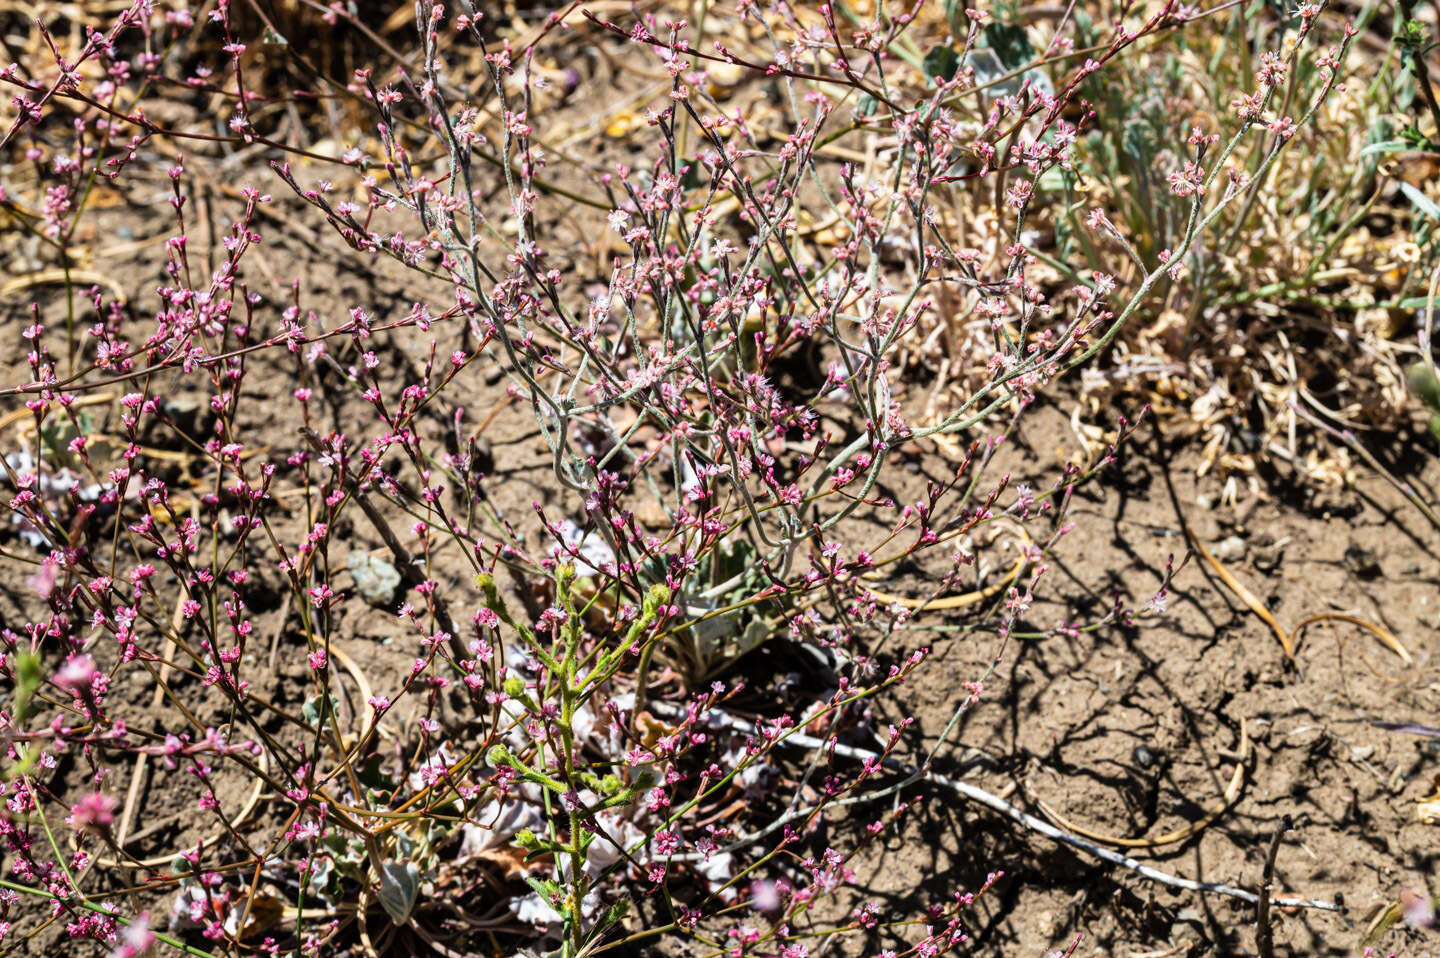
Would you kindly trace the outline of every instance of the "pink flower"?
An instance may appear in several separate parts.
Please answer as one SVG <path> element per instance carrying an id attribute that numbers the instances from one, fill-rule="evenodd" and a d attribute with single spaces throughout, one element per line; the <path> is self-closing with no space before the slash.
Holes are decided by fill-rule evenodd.
<path id="1" fill-rule="evenodd" d="M 762 913 L 776 912 L 783 906 L 783 902 L 775 883 L 771 881 L 756 881 L 750 886 L 752 907 Z"/>
<path id="2" fill-rule="evenodd" d="M 108 831 L 114 820 L 114 813 L 120 803 L 113 797 L 100 792 L 93 792 L 82 798 L 71 810 L 70 825 L 79 830 L 99 834 Z"/>
<path id="3" fill-rule="evenodd" d="M 1188 197 L 1192 195 L 1204 196 L 1206 189 L 1204 182 L 1204 172 L 1202 168 L 1192 161 L 1187 161 L 1182 169 L 1172 171 L 1167 177 L 1172 191 L 1177 197 Z"/>
<path id="4" fill-rule="evenodd" d="M 53 592 L 58 580 L 59 565 L 54 558 L 47 556 L 42 562 L 39 572 L 27 580 L 41 598 L 48 600 Z"/>
<path id="5" fill-rule="evenodd" d="M 145 953 L 156 938 L 149 928 L 149 913 L 141 913 L 125 929 L 117 946 L 111 953 L 111 958 L 134 958 Z"/>
<path id="6" fill-rule="evenodd" d="M 89 689 L 97 671 L 94 659 L 90 655 L 71 656 L 52 680 L 62 688 L 77 692 L 85 689 Z"/>
<path id="7" fill-rule="evenodd" d="M 1296 129 L 1296 123 L 1289 117 L 1278 117 L 1267 124 L 1269 130 L 1273 133 L 1280 139 L 1287 140 L 1294 136 Z"/>

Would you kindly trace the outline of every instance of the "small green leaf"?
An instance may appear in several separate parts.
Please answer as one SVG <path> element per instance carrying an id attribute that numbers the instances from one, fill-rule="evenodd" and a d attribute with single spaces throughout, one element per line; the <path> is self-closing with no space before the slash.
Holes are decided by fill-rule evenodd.
<path id="1" fill-rule="evenodd" d="M 624 919 L 629 910 L 630 898 L 621 898 L 608 908 L 603 916 L 596 925 L 592 934 L 599 934 L 610 926 L 617 924 Z"/>
<path id="2" fill-rule="evenodd" d="M 1440 413 L 1440 387 L 1426 364 L 1422 362 L 1418 362 L 1411 365 L 1408 371 L 1408 376 L 1412 389 L 1416 394 L 1433 412 Z"/>
<path id="3" fill-rule="evenodd" d="M 653 616 L 661 606 L 668 603 L 671 597 L 671 590 L 665 584 L 661 583 L 651 586 L 642 600 L 642 615 Z"/>
<path id="4" fill-rule="evenodd" d="M 681 187 L 685 191 L 695 190 L 708 183 L 709 179 L 705 167 L 698 158 L 688 161 L 684 166 L 685 171 L 681 178 Z"/>
<path id="5" fill-rule="evenodd" d="M 357 767 L 357 778 L 360 783 L 368 788 L 379 791 L 393 790 L 396 784 L 392 776 L 386 773 L 383 767 L 381 756 L 377 754 L 372 754 L 364 759 Z"/>
<path id="6" fill-rule="evenodd" d="M 43 680 L 40 655 L 32 651 L 19 651 L 16 655 L 15 670 L 16 668 L 15 724 L 21 723 L 28 717 L 30 704 L 34 694 L 39 688 Z"/>
<path id="7" fill-rule="evenodd" d="M 41 440 L 47 451 L 63 463 L 68 464 L 72 458 L 67 445 L 78 436 L 73 424 L 65 420 L 60 421 L 42 424 L 40 430 Z"/>
<path id="8" fill-rule="evenodd" d="M 1414 19 L 1409 19 L 1404 21 L 1396 35 L 1397 41 L 1403 46 L 1410 49 L 1422 48 L 1428 36 L 1428 32 L 1422 23 Z"/>
<path id="9" fill-rule="evenodd" d="M 321 893 L 327 895 L 333 892 L 338 882 L 338 869 L 332 859 L 326 856 L 317 856 L 314 864 L 309 874 L 309 887 Z M 180 869 L 186 866 L 183 858 L 181 859 Z"/>
<path id="10" fill-rule="evenodd" d="M 1417 151 L 1432 152 L 1440 151 L 1440 144 L 1423 133 L 1413 123 L 1400 130 L 1400 135 L 1407 146 Z"/>
<path id="11" fill-rule="evenodd" d="M 541 879 L 531 876 L 525 876 L 526 882 L 548 903 L 553 902 L 561 896 L 562 890 L 558 882 L 548 879 Z"/>

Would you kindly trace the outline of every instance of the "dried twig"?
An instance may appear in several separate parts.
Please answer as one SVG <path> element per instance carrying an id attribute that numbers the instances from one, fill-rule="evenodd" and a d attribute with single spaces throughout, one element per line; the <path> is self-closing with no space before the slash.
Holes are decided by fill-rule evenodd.
<path id="1" fill-rule="evenodd" d="M 1269 918 L 1269 906 L 1272 900 L 1270 894 L 1273 883 L 1274 872 L 1278 851 L 1283 835 L 1292 829 L 1293 823 L 1290 815 L 1286 814 L 1282 819 L 1280 826 L 1272 838 L 1263 874 L 1263 878 L 1257 902 L 1257 931 L 1256 935 L 1257 949 L 1262 958 L 1274 958 L 1273 932 Z"/>
<path id="2" fill-rule="evenodd" d="M 1203 893 L 1219 895 L 1258 905 L 1262 898 L 1255 893 L 1224 884 L 1185 878 L 1166 873 L 1059 828 L 1024 811 L 994 794 L 970 784 L 926 769 L 917 769 L 895 759 L 885 758 L 876 752 L 824 740 L 798 732 L 782 736 L 781 742 L 795 747 L 826 752 L 859 761 L 875 761 L 889 769 L 904 773 L 908 779 L 902 785 L 921 780 L 950 790 L 964 798 L 993 810 L 1032 831 L 1106 862 L 1131 870 L 1148 880 L 1171 887 Z M 1312 898 L 1268 898 L 1271 903 L 1283 907 L 1295 907 L 1339 912 L 1340 905 Z M 737 731 L 747 731 L 746 723 L 713 708 L 709 714 L 720 718 L 723 724 Z M 670 712 L 660 707 L 662 703 L 655 703 L 652 710 Z M 748 840 L 759 838 L 763 831 Z"/>

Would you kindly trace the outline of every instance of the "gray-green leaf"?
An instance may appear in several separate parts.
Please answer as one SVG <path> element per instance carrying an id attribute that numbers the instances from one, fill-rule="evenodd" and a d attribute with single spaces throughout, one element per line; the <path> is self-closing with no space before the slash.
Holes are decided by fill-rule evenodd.
<path id="1" fill-rule="evenodd" d="M 380 886 L 378 896 L 384 909 L 395 924 L 402 924 L 408 919 L 415 905 L 419 891 L 419 881 L 418 870 L 414 864 L 391 862 L 387 861 L 381 865 Z"/>

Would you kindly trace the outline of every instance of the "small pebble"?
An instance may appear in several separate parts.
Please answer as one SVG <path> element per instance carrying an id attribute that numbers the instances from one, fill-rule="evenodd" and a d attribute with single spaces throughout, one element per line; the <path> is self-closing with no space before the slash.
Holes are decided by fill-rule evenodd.
<path id="1" fill-rule="evenodd" d="M 505 376 L 506 372 L 505 368 L 498 363 L 485 363 L 480 364 L 483 371 L 482 376 L 484 383 L 491 386 L 496 385 Z"/>
<path id="2" fill-rule="evenodd" d="M 1344 553 L 1343 564 L 1348 570 L 1363 579 L 1371 579 L 1379 577 L 1382 570 L 1375 551 L 1352 544 Z"/>
<path id="3" fill-rule="evenodd" d="M 400 585 L 402 577 L 393 564 L 384 560 L 372 557 L 364 550 L 355 550 L 347 558 L 347 567 L 354 579 L 356 592 L 369 604 L 378 608 L 388 608 L 395 600 L 396 591 Z"/>
<path id="4" fill-rule="evenodd" d="M 1268 574 L 1274 572 L 1280 565 L 1284 556 L 1285 541 L 1276 541 L 1272 535 L 1264 534 L 1252 540 L 1250 544 L 1254 551 L 1251 558 L 1251 563 L 1257 571 Z"/>
<path id="5" fill-rule="evenodd" d="M 1223 561 L 1236 561 L 1244 556 L 1246 549 L 1246 542 L 1241 536 L 1229 536 L 1221 541 L 1215 551 L 1217 558 Z"/>
<path id="6" fill-rule="evenodd" d="M 1148 769 L 1154 766 L 1157 761 L 1157 756 L 1152 750 L 1143 745 L 1138 745 L 1133 749 L 1132 756 L 1136 764 L 1143 769 Z"/>

